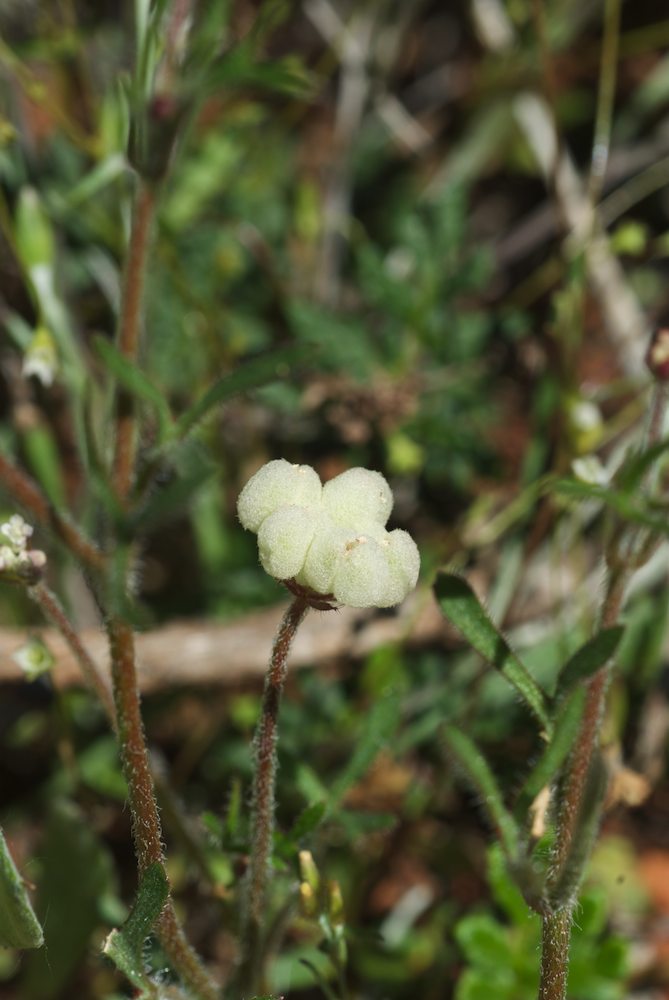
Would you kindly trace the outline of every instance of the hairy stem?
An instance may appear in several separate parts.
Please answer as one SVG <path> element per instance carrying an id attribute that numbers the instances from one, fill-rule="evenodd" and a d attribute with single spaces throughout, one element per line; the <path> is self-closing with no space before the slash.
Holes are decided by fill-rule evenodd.
<path id="1" fill-rule="evenodd" d="M 260 718 L 254 739 L 255 763 L 252 797 L 251 846 L 243 914 L 241 982 L 252 993 L 258 988 L 262 972 L 261 963 L 262 937 L 266 903 L 267 885 L 270 866 L 275 806 L 275 785 L 277 764 L 278 716 L 281 697 L 287 669 L 287 658 L 294 636 L 309 606 L 303 597 L 296 597 L 285 613 L 276 636 L 263 693 Z"/>
<path id="2" fill-rule="evenodd" d="M 52 505 L 32 478 L 16 466 L 5 456 L 0 454 L 0 483 L 9 496 L 25 511 L 31 521 L 51 531 L 57 535 L 79 562 L 92 569 L 99 570 L 104 567 L 104 555 L 94 543 L 85 537 L 75 525 Z"/>
<path id="3" fill-rule="evenodd" d="M 153 190 L 140 181 L 134 205 L 130 238 L 125 264 L 122 301 L 117 340 L 118 351 L 131 363 L 137 359 L 142 321 L 142 304 L 151 228 L 155 209 L 155 196 Z M 134 407 L 131 397 L 121 389 L 117 396 L 115 449 L 113 467 L 113 483 L 119 499 L 123 502 L 129 494 L 134 466 L 136 434 Z"/>
<path id="4" fill-rule="evenodd" d="M 153 862 L 164 863 L 161 826 L 142 722 L 137 681 L 133 631 L 130 626 L 113 618 L 107 625 L 112 662 L 112 680 L 122 766 L 128 789 L 135 847 L 140 876 Z M 200 960 L 187 941 L 179 924 L 170 900 L 158 920 L 157 929 L 161 942 L 176 971 L 201 1000 L 216 1000 L 219 994 L 217 987 L 209 977 Z"/>
<path id="5" fill-rule="evenodd" d="M 541 978 L 538 1000 L 565 1000 L 566 994 L 573 900 L 569 899 L 552 904 L 551 893 L 560 883 L 571 860 L 596 751 L 598 747 L 607 694 L 612 672 L 612 664 L 606 664 L 585 683 L 586 701 L 580 729 L 568 760 L 560 790 L 551 870 L 547 882 L 547 899 L 543 922 Z M 640 528 L 613 539 L 611 551 L 607 553 L 608 572 L 605 592 L 600 613 L 599 629 L 613 627 L 619 620 L 627 587 L 634 572 L 641 564 L 640 554 L 645 556 L 652 551 L 647 532 Z M 667 403 L 667 389 L 659 383 L 655 385 L 642 447 L 647 448 L 658 442 L 662 435 Z M 578 886 L 588 851 L 587 851 L 571 884 Z M 647 490 L 653 476 L 651 471 L 642 485 Z M 595 830 L 599 818 L 597 814 L 593 826 Z"/>
<path id="6" fill-rule="evenodd" d="M 541 982 L 539 993 L 539 1000 L 555 1000 L 566 997 L 568 970 L 568 961 L 571 926 L 571 908 L 564 909 L 545 915 L 542 928 Z"/>

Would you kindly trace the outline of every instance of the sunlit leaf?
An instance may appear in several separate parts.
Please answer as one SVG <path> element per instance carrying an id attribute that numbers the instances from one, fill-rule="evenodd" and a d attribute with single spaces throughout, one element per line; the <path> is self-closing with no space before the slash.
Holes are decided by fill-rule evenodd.
<path id="1" fill-rule="evenodd" d="M 443 572 L 438 575 L 435 585 L 435 593 L 443 614 L 462 634 L 476 651 L 505 676 L 508 681 L 515 686 L 546 732 L 550 732 L 551 726 L 544 693 L 492 621 L 469 584 L 460 576 Z"/>

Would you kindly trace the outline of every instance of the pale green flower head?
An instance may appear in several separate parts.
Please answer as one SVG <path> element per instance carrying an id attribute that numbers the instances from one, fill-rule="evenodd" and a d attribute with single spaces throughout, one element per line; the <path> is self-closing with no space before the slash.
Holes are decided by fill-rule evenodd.
<path id="1" fill-rule="evenodd" d="M 304 592 L 317 608 L 343 604 L 359 608 L 392 606 L 400 603 L 416 585 L 420 563 L 418 549 L 407 532 L 399 530 L 389 532 L 385 529 L 394 501 L 389 485 L 380 473 L 360 468 L 348 470 L 322 486 L 312 467 L 292 465 L 282 459 L 269 463 L 259 470 L 244 487 L 238 501 L 238 513 L 243 526 L 257 533 L 261 565 L 266 571 L 299 593 Z"/>
<path id="2" fill-rule="evenodd" d="M 321 505 L 322 487 L 318 475 L 312 467 L 305 465 L 294 465 L 282 459 L 268 462 L 246 484 L 239 497 L 237 507 L 239 519 L 246 529 L 257 532 L 266 518 L 281 507 L 289 505 L 301 506 L 307 508 L 317 508 Z"/>

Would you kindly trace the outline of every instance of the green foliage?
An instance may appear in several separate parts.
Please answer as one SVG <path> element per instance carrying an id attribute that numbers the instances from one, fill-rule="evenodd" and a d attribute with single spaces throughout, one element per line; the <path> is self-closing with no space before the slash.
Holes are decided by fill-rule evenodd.
<path id="1" fill-rule="evenodd" d="M 454 574 L 440 573 L 435 584 L 435 593 L 443 614 L 465 637 L 476 650 L 514 685 L 549 736 L 551 727 L 547 712 L 545 696 L 541 689 L 495 626 L 468 583 L 462 578 Z"/>
<path id="2" fill-rule="evenodd" d="M 541 935 L 540 917 L 530 912 L 518 897 L 513 881 L 505 870 L 499 849 L 491 847 L 488 857 L 489 876 L 496 901 L 502 903 L 507 919 L 505 924 L 486 911 L 465 916 L 458 921 L 455 930 L 456 939 L 467 964 L 456 986 L 456 1000 L 484 1000 L 493 996 L 510 1000 L 535 1000 L 538 985 L 537 956 Z M 584 891 L 576 909 L 569 977 L 569 997 L 575 1000 L 621 1000 L 626 995 L 627 949 L 621 938 L 607 931 L 607 898 L 601 889 L 593 886 Z"/>
<path id="3" fill-rule="evenodd" d="M 144 944 L 167 899 L 169 889 L 166 875 L 163 866 L 157 862 L 147 868 L 141 878 L 135 903 L 127 919 L 121 928 L 112 931 L 105 941 L 103 951 L 127 978 L 138 991 L 142 1000 L 152 1000 L 159 997 L 159 989 L 149 978 L 145 970 L 144 951 Z"/>
<path id="4" fill-rule="evenodd" d="M 93 934 L 103 922 L 105 901 L 114 893 L 113 865 L 110 855 L 81 813 L 71 802 L 56 800 L 52 804 L 40 851 L 41 871 L 38 883 L 37 910 L 43 921 L 45 948 L 29 957 L 23 966 L 22 985 L 23 995 L 29 1000 L 50 1000 L 62 995 L 89 951 Z"/>
<path id="5" fill-rule="evenodd" d="M 43 932 L 32 908 L 25 885 L 12 859 L 3 833 L 0 830 L 0 947 L 10 947 L 23 949 L 41 947 L 44 942 Z"/>

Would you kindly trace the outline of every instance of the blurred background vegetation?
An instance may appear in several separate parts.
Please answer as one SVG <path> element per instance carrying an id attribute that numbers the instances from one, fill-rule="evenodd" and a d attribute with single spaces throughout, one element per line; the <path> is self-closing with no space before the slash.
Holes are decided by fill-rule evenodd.
<path id="1" fill-rule="evenodd" d="M 507 877 L 475 800 L 463 789 L 437 736 L 443 718 L 456 719 L 484 745 L 512 796 L 538 747 L 514 696 L 442 628 L 418 629 L 434 569 L 445 562 L 469 571 L 520 648 L 534 643 L 532 665 L 544 680 L 589 631 L 599 582 L 600 509 L 543 496 L 535 484 L 548 472 L 568 473 L 575 459 L 599 459 L 591 474 L 605 477 L 639 428 L 647 395 L 641 362 L 648 330 L 663 322 L 669 302 L 669 18 L 658 0 L 626 2 L 605 63 L 616 87 L 611 127 L 598 110 L 603 27 L 616 4 L 589 0 L 312 0 L 259 3 L 233 0 L 202 5 L 202 39 L 222 40 L 229 55 L 180 146 L 161 203 L 150 267 L 142 368 L 175 413 L 199 397 L 213 381 L 273 347 L 305 346 L 303 358 L 268 386 L 238 396 L 211 416 L 161 470 L 161 489 L 148 503 L 138 594 L 142 629 L 151 632 L 178 618 L 189 620 L 193 635 L 281 604 L 285 592 L 257 566 L 256 540 L 235 521 L 235 497 L 250 474 L 271 457 L 311 463 L 326 479 L 355 464 L 382 470 L 396 493 L 393 525 L 412 531 L 423 556 L 422 589 L 391 639 L 368 652 L 319 656 L 291 679 L 282 712 L 275 891 L 286 941 L 272 968 L 275 992 L 296 997 L 530 1000 L 536 993 L 539 927 Z M 131 191 L 126 151 L 128 73 L 134 57 L 132 3 L 0 0 L 0 444 L 94 535 L 108 515 L 104 478 L 109 385 L 96 339 L 114 336 Z M 47 949 L 33 954 L 0 951 L 0 996 L 30 1000 L 130 995 L 98 949 L 133 897 L 135 879 L 124 788 L 113 739 L 90 695 L 47 674 L 28 685 L 11 659 L 22 634 L 49 635 L 19 592 L 0 590 L 0 755 L 2 824 L 46 926 Z M 667 781 L 666 550 L 664 546 L 633 595 L 606 734 L 614 782 L 610 806 L 577 919 L 570 995 L 581 1000 L 669 997 L 669 785 Z M 215 970 L 231 965 L 233 896 L 245 861 L 251 735 L 259 702 L 259 686 L 229 672 L 222 638 L 220 680 L 192 684 L 186 652 L 178 681 L 154 684 L 144 703 L 148 734 L 177 793 L 162 800 L 172 884 L 192 935 Z M 79 573 L 53 543 L 38 539 L 49 554 L 51 579 L 81 629 L 100 625 Z M 338 884 L 311 914 L 297 907 L 297 850 L 311 848 L 323 879 Z M 56 374 L 50 385 L 22 372 L 38 347 L 51 356 Z M 141 444 L 147 457 L 158 433 L 159 415 L 146 403 Z M 356 632 L 396 614 L 356 615 Z M 600 183 L 597 163 L 610 138 L 609 164 Z"/>

